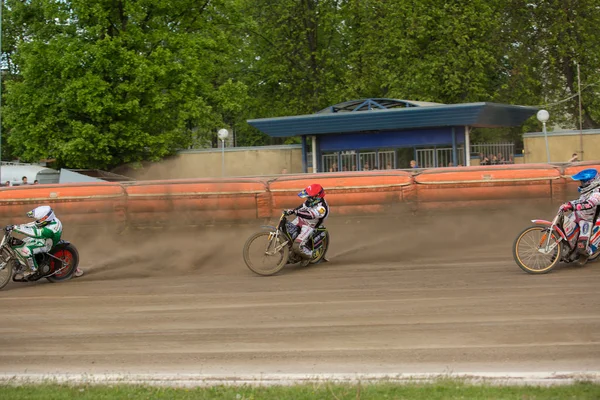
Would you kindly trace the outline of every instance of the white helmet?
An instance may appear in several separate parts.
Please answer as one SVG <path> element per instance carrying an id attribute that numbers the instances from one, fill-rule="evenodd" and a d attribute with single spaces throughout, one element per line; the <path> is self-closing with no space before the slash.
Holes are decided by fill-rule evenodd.
<path id="1" fill-rule="evenodd" d="M 40 206 L 28 212 L 27 215 L 30 218 L 36 219 L 35 223 L 37 227 L 42 227 L 53 221 L 55 217 L 54 213 L 51 207 L 47 206 Z"/>

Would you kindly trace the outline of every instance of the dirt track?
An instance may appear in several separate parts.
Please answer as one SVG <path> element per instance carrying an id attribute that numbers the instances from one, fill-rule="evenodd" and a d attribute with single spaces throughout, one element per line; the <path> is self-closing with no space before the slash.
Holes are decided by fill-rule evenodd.
<path id="1" fill-rule="evenodd" d="M 0 373 L 116 372 L 125 373 L 172 372 L 207 373 L 370 373 L 493 371 L 600 371 L 600 263 L 584 267 L 564 266 L 545 276 L 530 276 L 521 271 L 512 260 L 510 247 L 515 236 L 533 218 L 552 217 L 548 212 L 539 210 L 517 210 L 513 216 L 505 212 L 379 219 L 331 219 L 328 224 L 333 240 L 328 263 L 304 269 L 286 268 L 278 277 L 257 277 L 246 268 L 241 257 L 242 242 L 258 227 L 217 228 L 180 232 L 136 232 L 110 239 L 105 237 L 66 231 L 64 236 L 79 246 L 86 277 L 61 284 L 11 284 L 0 293 Z"/>

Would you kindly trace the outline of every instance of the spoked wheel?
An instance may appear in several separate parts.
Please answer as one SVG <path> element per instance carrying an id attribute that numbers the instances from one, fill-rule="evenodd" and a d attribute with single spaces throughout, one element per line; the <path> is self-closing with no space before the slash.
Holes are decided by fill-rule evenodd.
<path id="1" fill-rule="evenodd" d="M 550 272 L 556 265 L 560 261 L 562 248 L 559 238 L 555 232 L 550 232 L 548 228 L 537 226 L 532 226 L 522 231 L 517 237 L 513 246 L 513 255 L 516 262 L 525 272 L 532 274 L 542 274 Z"/>
<path id="2" fill-rule="evenodd" d="M 324 238 L 323 239 L 323 244 L 320 248 L 315 251 L 314 252 L 312 259 L 310 261 L 311 264 L 316 264 L 323 260 L 327 252 L 329 244 L 329 234 L 327 231 Z"/>
<path id="3" fill-rule="evenodd" d="M 67 245 L 53 252 L 52 255 L 58 258 L 64 262 L 64 264 L 54 258 L 50 258 L 49 265 L 53 271 L 60 270 L 56 274 L 46 277 L 47 280 L 54 283 L 65 281 L 71 278 L 77 268 L 79 260 L 79 256 L 75 247 L 71 245 Z"/>
<path id="4" fill-rule="evenodd" d="M 264 231 L 253 234 L 246 242 L 243 251 L 243 258 L 248 268 L 255 273 L 260 275 L 267 276 L 276 274 L 284 267 L 288 260 L 289 252 L 289 248 L 287 244 L 282 246 L 281 237 L 277 241 L 273 232 L 268 232 Z"/>
<path id="5" fill-rule="evenodd" d="M 0 261 L 0 289 L 4 288 L 9 282 L 12 276 L 13 266 L 13 262 L 14 261 L 10 260 L 8 262 Z"/>

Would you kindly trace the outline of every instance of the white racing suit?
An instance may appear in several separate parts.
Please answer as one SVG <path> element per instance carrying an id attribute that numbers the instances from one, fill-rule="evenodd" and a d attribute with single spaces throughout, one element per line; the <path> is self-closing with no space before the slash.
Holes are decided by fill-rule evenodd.
<path id="1" fill-rule="evenodd" d="M 45 253 L 51 250 L 60 240 L 62 232 L 62 225 L 59 219 L 55 217 L 52 221 L 42 227 L 37 227 L 34 222 L 15 226 L 13 231 L 29 236 L 23 239 L 24 244 L 20 246 L 15 247 L 16 253 L 29 268 L 31 273 L 37 270 L 37 264 L 35 260 L 34 254 Z"/>
<path id="2" fill-rule="evenodd" d="M 565 216 L 565 232 L 569 241 L 577 239 L 577 249 L 579 254 L 591 255 L 597 250 L 600 243 L 600 230 L 596 231 L 591 237 L 595 220 L 597 208 L 600 203 L 600 183 L 594 183 L 597 187 L 583 194 L 576 200 L 570 202 L 574 208 L 573 213 Z M 578 223 L 579 227 L 579 235 L 576 239 L 575 228 Z"/>
<path id="3" fill-rule="evenodd" d="M 311 206 L 308 205 L 308 200 L 299 207 L 295 209 L 296 218 L 291 223 L 301 229 L 294 242 L 294 249 L 300 254 L 307 258 L 312 257 L 312 249 L 309 249 L 306 245 L 307 241 L 316 228 L 321 225 L 328 216 L 329 212 L 329 207 L 325 199 L 321 198 L 319 202 Z"/>

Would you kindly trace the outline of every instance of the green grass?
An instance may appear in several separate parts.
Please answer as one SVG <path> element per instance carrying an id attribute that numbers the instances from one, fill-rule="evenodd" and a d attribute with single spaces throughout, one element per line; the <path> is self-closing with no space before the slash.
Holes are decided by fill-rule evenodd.
<path id="1" fill-rule="evenodd" d="M 509 386 L 475 385 L 466 384 L 459 381 L 441 381 L 431 384 L 392 384 L 388 383 L 355 385 L 340 385 L 325 383 L 308 384 L 295 386 L 281 386 L 261 387 L 243 386 L 239 387 L 221 386 L 206 388 L 169 388 L 161 387 L 117 385 L 113 386 L 93 385 L 70 386 L 49 384 L 20 386 L 0 384 L 0 400 L 40 399 L 48 400 L 69 399 L 190 399 L 229 399 L 233 400 L 264 399 L 289 399 L 293 400 L 332 399 L 336 400 L 349 399 L 425 399 L 429 400 L 442 399 L 510 399 L 527 400 L 550 399 L 600 399 L 600 385 L 584 382 L 571 385 L 543 386 Z"/>

